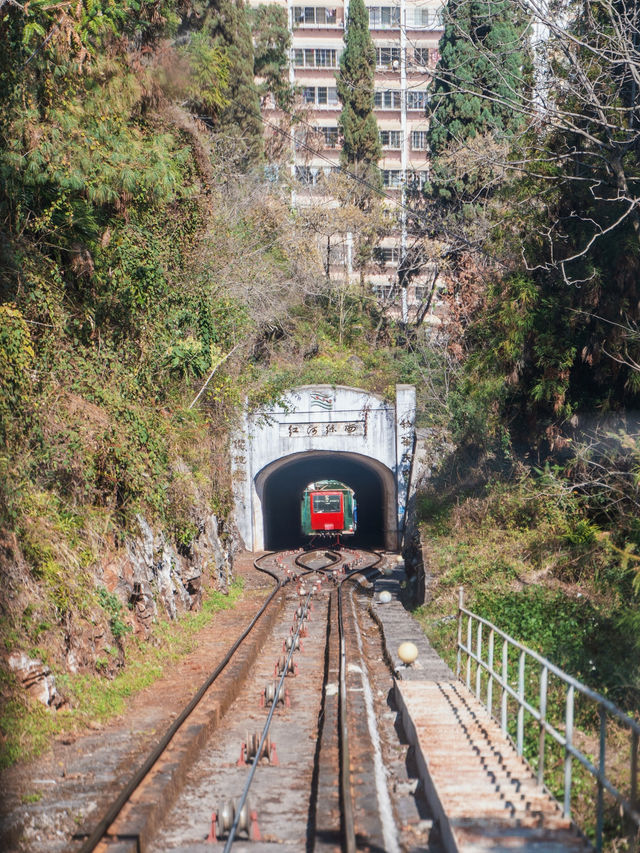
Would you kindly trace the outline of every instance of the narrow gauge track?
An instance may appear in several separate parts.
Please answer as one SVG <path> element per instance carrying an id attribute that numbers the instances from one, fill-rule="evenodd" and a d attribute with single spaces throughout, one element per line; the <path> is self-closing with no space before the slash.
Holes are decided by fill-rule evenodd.
<path id="1" fill-rule="evenodd" d="M 132 777 L 109 807 L 92 832 L 86 839 L 80 849 L 80 853 L 93 853 L 105 839 L 109 829 L 120 814 L 135 792 L 149 775 L 160 758 L 167 750 L 172 740 L 231 661 L 238 650 L 254 629 L 263 615 L 274 602 L 279 591 L 289 579 L 283 578 L 273 571 L 266 568 L 261 565 L 267 555 L 263 555 L 254 561 L 254 567 L 259 571 L 271 576 L 275 582 L 274 588 L 240 636 L 234 642 L 227 653 L 182 711 L 168 728 L 149 756 Z"/>
<path id="2" fill-rule="evenodd" d="M 349 713 L 348 686 L 364 666 L 361 645 L 352 664 L 347 659 L 359 642 L 355 608 L 347 582 L 373 571 L 382 558 L 375 552 L 343 550 L 301 553 L 278 552 L 260 557 L 253 565 L 275 578 L 275 588 L 250 625 L 168 731 L 81 849 L 83 853 L 96 849 L 141 850 L 206 850 L 215 839 L 228 851 L 235 846 L 256 851 L 282 844 L 295 845 L 292 849 L 324 850 L 393 849 L 379 816 L 379 801 L 365 785 L 366 804 L 359 802 L 358 779 L 353 780 L 351 738 L 361 739 L 364 714 L 362 706 Z M 183 791 L 171 811 L 167 802 L 165 819 L 155 842 L 132 835 L 125 827 L 137 810 L 136 792 L 177 733 L 217 679 L 276 596 L 289 583 L 284 609 L 293 620 L 288 637 L 272 637 L 252 667 L 256 672 L 221 723 L 211 741 L 194 760 Z M 270 667 L 272 675 L 262 689 L 262 708 L 256 709 L 258 689 Z M 248 728 L 264 717 L 265 708 L 269 713 L 259 735 Z M 356 742 L 355 751 L 360 768 L 367 748 Z M 369 781 L 375 774 L 372 766 L 364 774 Z M 286 654 L 279 654 L 273 669 L 273 657 L 278 648 Z M 305 672 L 292 681 L 299 665 Z M 276 763 L 286 771 L 284 778 L 275 768 Z M 129 821 L 117 820 L 124 810 Z M 271 726 L 275 719 L 277 732 L 272 735 Z M 273 783 L 279 774 L 275 799 Z M 289 692 L 296 693 L 297 701 L 290 700 Z M 207 813 L 206 824 L 202 818 L 203 808 Z M 237 782 L 243 778 L 242 793 Z M 234 761 L 240 747 L 240 761 Z"/>

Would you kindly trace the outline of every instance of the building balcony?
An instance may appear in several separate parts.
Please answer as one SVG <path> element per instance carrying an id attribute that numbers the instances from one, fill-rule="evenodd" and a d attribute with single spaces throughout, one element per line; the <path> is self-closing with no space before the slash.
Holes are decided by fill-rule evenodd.
<path id="1" fill-rule="evenodd" d="M 317 31 L 328 30 L 333 31 L 337 30 L 340 31 L 344 29 L 344 21 L 337 21 L 333 23 L 318 23 L 294 22 L 292 28 L 294 32 L 301 30 L 310 31 L 308 30 Z"/>

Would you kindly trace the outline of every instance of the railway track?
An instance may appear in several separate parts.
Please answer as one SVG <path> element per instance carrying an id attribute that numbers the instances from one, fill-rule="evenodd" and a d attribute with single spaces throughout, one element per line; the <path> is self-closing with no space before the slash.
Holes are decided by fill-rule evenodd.
<path id="1" fill-rule="evenodd" d="M 218 849 L 259 851 L 287 845 L 291 850 L 328 851 L 384 850 L 393 853 L 407 848 L 400 844 L 386 778 L 378 725 L 381 709 L 377 709 L 365 651 L 356 591 L 377 569 L 381 554 L 346 550 L 297 553 L 280 552 L 262 557 L 254 565 L 274 578 L 274 591 L 223 660 L 169 729 L 157 747 L 83 843 L 81 853 L 97 850 L 124 853 L 131 851 L 208 850 L 217 842 Z M 242 687 L 237 679 L 235 700 L 225 708 L 218 694 L 221 682 L 235 669 L 244 672 Z"/>

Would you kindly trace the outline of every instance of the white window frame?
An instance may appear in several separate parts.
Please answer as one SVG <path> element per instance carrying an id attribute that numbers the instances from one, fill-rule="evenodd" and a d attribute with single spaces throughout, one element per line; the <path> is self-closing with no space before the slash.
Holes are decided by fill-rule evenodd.
<path id="1" fill-rule="evenodd" d="M 292 11 L 292 19 L 294 27 L 321 27 L 326 26 L 333 27 L 337 25 L 337 8 L 326 7 L 322 6 L 314 7 L 293 6 Z M 331 15 L 327 14 L 330 12 L 334 13 Z"/>
<path id="2" fill-rule="evenodd" d="M 401 58 L 401 51 L 400 47 L 388 46 L 378 46 L 375 48 L 376 52 L 376 68 L 381 70 L 384 69 L 399 70 Z M 385 52 L 389 52 L 388 57 L 388 61 L 383 61 Z"/>
<path id="3" fill-rule="evenodd" d="M 400 188 L 402 184 L 402 170 L 392 170 L 385 169 L 381 170 L 382 174 L 383 186 L 390 189 Z"/>
<path id="4" fill-rule="evenodd" d="M 339 53 L 337 49 L 333 48 L 293 48 L 293 64 L 295 68 L 325 68 L 338 69 Z"/>
<path id="5" fill-rule="evenodd" d="M 368 6 L 369 20 L 369 29 L 375 30 L 400 29 L 400 10 L 399 6 Z"/>
<path id="6" fill-rule="evenodd" d="M 429 95 L 426 90 L 409 90 L 407 93 L 407 111 L 419 111 L 424 112 L 428 104 Z"/>
<path id="7" fill-rule="evenodd" d="M 389 130 L 385 129 L 379 131 L 381 145 L 384 150 L 399 150 L 402 146 L 402 135 L 400 130 Z"/>
<path id="8" fill-rule="evenodd" d="M 424 151 L 428 150 L 428 131 L 424 130 L 414 131 L 411 132 L 411 149 L 415 151 Z"/>
<path id="9" fill-rule="evenodd" d="M 374 90 L 374 109 L 393 110 L 397 110 L 401 109 L 401 91 L 394 89 L 389 89 L 385 90 Z"/>

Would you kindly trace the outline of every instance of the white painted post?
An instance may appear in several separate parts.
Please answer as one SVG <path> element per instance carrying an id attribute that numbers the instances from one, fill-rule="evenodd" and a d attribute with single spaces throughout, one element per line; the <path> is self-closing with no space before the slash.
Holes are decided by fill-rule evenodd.
<path id="1" fill-rule="evenodd" d="M 517 749 L 518 755 L 522 756 L 523 752 L 524 726 L 524 707 L 523 705 L 525 689 L 525 653 L 522 649 L 519 656 L 518 679 L 518 694 L 519 700 L 517 720 Z"/>
<path id="2" fill-rule="evenodd" d="M 476 671 L 476 695 L 479 700 L 481 697 L 481 687 L 482 667 L 480 662 L 482 658 L 482 624 L 479 620 L 477 630 L 477 635 L 476 654 L 477 658 Z"/>
<path id="3" fill-rule="evenodd" d="M 487 693 L 487 707 L 490 714 L 493 714 L 492 701 L 493 703 L 493 679 L 494 657 L 494 631 L 492 628 L 489 634 L 488 657 L 488 668 L 489 672 L 488 676 Z"/>
<path id="4" fill-rule="evenodd" d="M 544 779 L 545 749 L 546 737 L 546 730 L 545 726 L 547 711 L 548 667 L 543 666 L 541 671 L 540 688 L 540 705 L 539 709 L 540 715 L 539 748 L 537 776 L 538 785 L 543 785 Z"/>
<path id="5" fill-rule="evenodd" d="M 506 639 L 503 641 L 502 656 L 502 683 L 501 706 L 501 727 L 503 734 L 507 735 L 508 692 L 507 694 L 506 686 L 508 682 L 508 643 Z"/>
<path id="6" fill-rule="evenodd" d="M 458 622 L 457 645 L 457 658 L 456 677 L 460 678 L 461 673 L 462 655 L 462 611 L 464 604 L 464 588 L 461 586 L 458 591 Z"/>
<path id="7" fill-rule="evenodd" d="M 566 818 L 570 818 L 571 814 L 572 765 L 572 756 L 570 750 L 572 745 L 574 712 L 574 686 L 569 683 L 566 698 L 565 725 L 565 747 L 564 770 L 564 804 L 563 813 Z"/>

